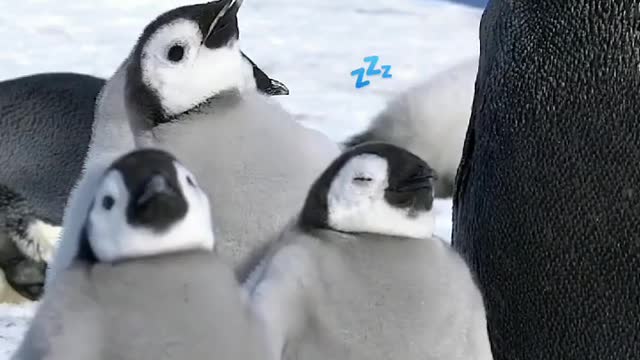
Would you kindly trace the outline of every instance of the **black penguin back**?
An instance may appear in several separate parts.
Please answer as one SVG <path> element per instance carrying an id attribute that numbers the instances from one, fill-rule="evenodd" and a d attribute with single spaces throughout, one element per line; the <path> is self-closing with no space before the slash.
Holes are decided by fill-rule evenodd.
<path id="1" fill-rule="evenodd" d="M 61 222 L 65 202 L 75 182 L 80 174 L 91 136 L 96 99 L 106 80 L 91 76 L 72 73 L 43 73 L 0 82 L 0 167 L 0 182 L 20 193 L 28 200 L 39 215 L 57 223 Z"/>

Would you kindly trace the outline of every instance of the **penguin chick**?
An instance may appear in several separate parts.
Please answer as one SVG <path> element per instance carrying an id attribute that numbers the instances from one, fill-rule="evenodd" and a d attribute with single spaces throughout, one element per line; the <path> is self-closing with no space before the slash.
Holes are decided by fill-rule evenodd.
<path id="1" fill-rule="evenodd" d="M 269 77 L 241 50 L 238 58 L 234 57 L 230 68 L 224 55 L 213 51 L 215 41 L 202 42 L 203 37 L 212 30 L 209 39 L 224 37 L 237 21 L 224 0 L 180 7 L 162 14 L 148 25 L 130 53 L 103 87 L 96 102 L 95 120 L 92 124 L 90 142 L 81 176 L 73 179 L 78 179 L 66 203 L 64 218 L 79 218 L 86 209 L 84 202 L 75 201 L 75 197 L 90 193 L 102 174 L 93 171 L 94 167 L 102 169 L 120 156 L 134 149 L 135 145 L 125 100 L 126 87 L 141 88 L 142 74 L 128 81 L 129 68 L 137 66 L 142 71 L 140 56 L 145 55 L 145 74 L 154 76 L 158 73 L 158 88 L 147 88 L 134 96 L 140 96 L 141 106 L 154 114 L 162 114 L 162 110 L 153 106 L 157 94 L 162 94 L 162 98 L 169 94 L 176 94 L 183 100 L 186 95 L 195 94 L 190 103 L 194 112 L 208 97 L 216 94 L 229 76 L 240 79 L 244 90 L 253 90 L 258 94 L 278 95 L 289 94 L 288 89 L 280 82 Z M 56 258 L 47 274 L 47 283 L 56 275 L 58 267 L 66 267 L 76 252 L 77 243 L 64 242 L 56 252 Z M 219 13 L 226 8 L 232 16 L 215 22 L 221 26 L 211 26 Z M 232 75 L 239 67 L 243 70 L 241 78 Z M 155 51 L 142 51 L 141 47 L 146 44 Z M 72 208 L 71 204 L 81 205 L 79 209 Z M 70 235 L 76 240 L 80 236 Z M 170 67 L 175 72 L 167 72 Z M 223 76 L 219 82 L 217 76 Z M 159 122 L 167 121 L 161 118 Z M 198 61 L 192 62 L 185 59 Z"/>
<path id="2" fill-rule="evenodd" d="M 435 196 L 441 198 L 452 196 L 457 169 L 462 155 L 462 149 L 471 113 L 471 107 L 474 95 L 474 87 L 478 66 L 478 59 L 474 58 L 460 63 L 409 89 L 389 102 L 386 108 L 374 118 L 367 129 L 345 141 L 344 146 L 348 148 L 367 142 L 376 141 L 388 142 L 408 149 L 427 161 L 434 168 L 439 178 L 434 182 Z"/>
<path id="3" fill-rule="evenodd" d="M 135 103 L 132 109 L 140 112 L 154 123 L 168 122 L 182 114 L 194 111 L 222 93 L 232 91 L 258 90 L 264 94 L 273 95 L 289 94 L 288 89 L 281 82 L 271 79 L 247 56 L 240 49 L 237 13 L 243 0 L 222 0 L 201 4 L 181 7 L 163 14 L 146 27 L 133 50 L 127 70 L 126 99 Z"/>
<path id="4" fill-rule="evenodd" d="M 147 26 L 127 61 L 124 80 L 126 113 L 137 147 L 157 147 L 171 152 L 199 177 L 204 191 L 215 201 L 212 205 L 216 218 L 216 236 L 221 240 L 218 246 L 219 254 L 236 265 L 244 260 L 247 254 L 277 233 L 297 213 L 309 187 L 315 178 L 339 153 L 339 147 L 322 133 L 302 126 L 279 104 L 255 90 L 254 73 L 240 50 L 237 17 L 240 1 L 222 0 L 217 2 L 180 8 L 163 15 Z M 65 248 L 56 264 L 66 264 L 74 250 Z"/>
<path id="5" fill-rule="evenodd" d="M 467 266 L 460 256 L 441 240 L 433 237 L 434 220 L 432 214 L 434 172 L 424 161 L 404 149 L 386 143 L 369 143 L 352 148 L 336 159 L 312 185 L 298 220 L 284 232 L 246 283 L 253 306 L 268 328 L 271 358 L 291 360 L 349 359 L 366 360 L 417 359 L 445 360 L 492 359 L 482 297 Z"/>
<path id="6" fill-rule="evenodd" d="M 92 261 L 111 262 L 127 259 L 193 249 L 213 250 L 214 238 L 208 198 L 198 186 L 193 175 L 171 155 L 163 151 L 152 149 L 144 149 L 132 153 L 114 162 L 103 178 L 101 186 L 95 194 L 80 247 L 81 256 Z"/>
<path id="7" fill-rule="evenodd" d="M 70 223 L 63 226 L 81 226 L 81 230 L 64 234 L 63 243 L 70 233 L 81 234 L 80 245 L 71 265 L 62 269 L 49 286 L 23 341 L 12 359 L 18 360 L 55 359 L 155 359 L 197 359 L 212 358 L 229 360 L 258 359 L 266 350 L 263 329 L 252 313 L 230 266 L 218 260 L 213 252 L 215 240 L 210 216 L 208 199 L 191 173 L 171 155 L 160 150 L 144 149 L 130 153 L 115 161 L 104 173 L 95 190 L 84 223 Z"/>

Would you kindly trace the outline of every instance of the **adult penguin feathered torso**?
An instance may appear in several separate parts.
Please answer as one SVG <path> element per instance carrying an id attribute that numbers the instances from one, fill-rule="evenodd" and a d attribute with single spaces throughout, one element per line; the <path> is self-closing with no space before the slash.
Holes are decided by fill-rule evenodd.
<path id="1" fill-rule="evenodd" d="M 38 215 L 57 224 L 61 223 L 66 199 L 74 183 L 80 174 L 85 155 L 91 138 L 94 108 L 97 96 L 105 81 L 92 76 L 69 73 L 53 73 L 28 76 L 0 82 L 0 167 L 0 183 L 25 197 Z"/>
<path id="2" fill-rule="evenodd" d="M 458 178 L 454 207 L 453 245 L 465 256 L 477 276 L 486 300 L 489 333 L 496 359 L 544 360 L 567 359 L 637 359 L 640 352 L 640 301 L 640 243 L 637 238 L 640 233 L 640 187 L 640 132 L 638 90 L 640 86 L 638 39 L 640 10 L 636 1 L 588 0 L 565 0 L 560 8 L 548 2 L 494 0 L 489 3 L 481 23 L 481 55 L 473 110 Z"/>
<path id="3" fill-rule="evenodd" d="M 96 77 L 73 73 L 43 73 L 0 82 L 0 186 L 0 259 L 0 265 L 8 284 L 1 292 L 3 297 L 12 287 L 22 295 L 32 300 L 37 299 L 41 294 L 45 268 L 59 235 L 64 206 L 74 183 L 80 174 L 91 136 L 94 113 L 95 101 L 105 81 Z"/>

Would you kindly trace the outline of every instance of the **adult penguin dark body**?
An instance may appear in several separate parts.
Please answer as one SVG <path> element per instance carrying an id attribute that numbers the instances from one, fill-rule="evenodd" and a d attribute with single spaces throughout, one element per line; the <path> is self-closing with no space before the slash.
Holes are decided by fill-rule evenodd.
<path id="1" fill-rule="evenodd" d="M 69 73 L 51 73 L 28 76 L 0 82 L 0 167 L 0 183 L 25 197 L 37 214 L 60 225 L 67 196 L 80 173 L 91 136 L 94 108 L 97 96 L 106 81 L 92 76 Z"/>
<path id="2" fill-rule="evenodd" d="M 495 359 L 543 360 L 560 359 L 637 359 L 640 352 L 640 282 L 639 201 L 640 187 L 640 132 L 638 90 L 640 86 L 638 34 L 640 27 L 640 10 L 636 1 L 590 0 L 570 0 L 555 3 L 530 0 L 514 1 L 495 0 L 489 3 L 481 23 L 481 52 L 474 104 L 458 176 L 454 205 L 453 245 L 464 255 L 475 272 L 485 296 L 489 331 Z"/>
<path id="3" fill-rule="evenodd" d="M 49 258 L 53 245 L 59 234 L 59 228 L 53 224 L 60 224 L 66 199 L 80 172 L 91 134 L 95 101 L 105 81 L 96 77 L 73 73 L 43 73 L 0 82 L 0 192 L 0 267 L 4 273 L 8 286 L 2 289 L 2 293 L 11 292 L 10 287 L 26 298 L 34 300 L 40 296 L 44 277 L 45 262 Z"/>

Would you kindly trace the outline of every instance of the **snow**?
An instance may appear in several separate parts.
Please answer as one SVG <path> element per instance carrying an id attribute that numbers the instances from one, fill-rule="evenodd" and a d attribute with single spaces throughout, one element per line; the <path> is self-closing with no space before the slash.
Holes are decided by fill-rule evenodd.
<path id="1" fill-rule="evenodd" d="M 363 128 L 391 96 L 461 60 L 478 55 L 478 30 L 481 8 L 437 0 L 245 0 L 239 15 L 242 48 L 263 70 L 289 87 L 291 95 L 277 99 L 305 125 L 321 130 L 337 141 Z M 0 80 L 41 72 L 56 71 L 69 71 L 108 77 L 126 56 L 144 26 L 163 11 L 193 2 L 180 0 L 103 0 L 81 1 L 27 0 L 18 1 L 0 0 L 0 47 L 6 50 L 0 52 Z M 0 305 L 0 360 L 8 359 L 25 331 L 36 304 L 19 306 Z M 363 58 L 372 55 L 380 56 L 380 65 L 391 65 L 392 79 L 372 78 L 369 86 L 357 89 L 351 71 L 365 65 Z M 451 200 L 437 200 L 435 204 L 437 235 L 449 240 L 451 229 Z M 485 0 L 461 0 L 469 4 L 484 5 Z"/>

